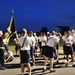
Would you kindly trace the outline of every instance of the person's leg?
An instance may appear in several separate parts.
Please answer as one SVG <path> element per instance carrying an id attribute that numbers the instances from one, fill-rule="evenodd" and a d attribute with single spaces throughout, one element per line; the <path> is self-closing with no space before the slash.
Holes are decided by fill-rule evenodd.
<path id="1" fill-rule="evenodd" d="M 74 58 L 75 61 L 75 51 L 73 54 Z"/>
<path id="2" fill-rule="evenodd" d="M 53 68 L 53 58 L 50 58 L 50 73 L 52 72 L 56 72 L 55 71 Z"/>
<path id="3" fill-rule="evenodd" d="M 39 47 L 41 53 L 41 42 L 39 42 Z"/>
<path id="4" fill-rule="evenodd" d="M 53 69 L 53 60 L 54 59 L 50 58 L 50 69 Z"/>
<path id="5" fill-rule="evenodd" d="M 38 46 L 35 46 L 35 57 L 39 56 L 38 51 Z"/>
<path id="6" fill-rule="evenodd" d="M 43 72 L 47 71 L 46 70 L 46 69 L 47 57 L 46 58 L 43 54 L 44 62 L 44 67 Z"/>
<path id="7" fill-rule="evenodd" d="M 13 59 L 12 55 L 6 62 L 9 62 L 13 60 Z"/>
<path id="8" fill-rule="evenodd" d="M 66 59 L 68 63 L 69 61 L 69 55 L 66 55 Z"/>
<path id="9" fill-rule="evenodd" d="M 24 65 L 25 64 L 21 63 L 21 71 L 22 75 L 24 75 Z"/>
<path id="10" fill-rule="evenodd" d="M 0 49 L 0 67 L 1 69 L 2 61 L 1 63 L 2 59 L 2 51 Z"/>
<path id="11" fill-rule="evenodd" d="M 64 44 L 63 46 L 63 50 L 64 60 L 66 57 L 65 53 L 66 49 L 65 51 L 66 46 Z"/>
<path id="12" fill-rule="evenodd" d="M 35 58 L 34 53 L 35 47 L 32 47 L 31 52 L 31 54 L 33 66 L 35 66 Z"/>
<path id="13" fill-rule="evenodd" d="M 75 62 L 75 44 L 72 45 L 73 53 L 73 58 Z"/>
<path id="14" fill-rule="evenodd" d="M 58 55 L 57 51 L 59 50 L 54 49 L 55 58 L 57 63 L 59 62 L 58 59 Z"/>
<path id="15" fill-rule="evenodd" d="M 16 56 L 17 54 L 17 49 L 16 51 Z"/>
<path id="16" fill-rule="evenodd" d="M 19 47 L 17 43 L 15 46 L 15 50 L 16 54 L 17 55 Z"/>
<path id="17" fill-rule="evenodd" d="M 56 49 L 56 55 L 58 61 L 59 49 L 59 44 L 58 42 Z"/>
<path id="18" fill-rule="evenodd" d="M 4 67 L 4 53 L 5 52 L 1 51 L 0 56 L 1 67 Z"/>
<path id="19" fill-rule="evenodd" d="M 59 55 L 59 51 L 57 49 L 56 52 L 56 62 L 59 63 L 58 56 Z"/>
<path id="20" fill-rule="evenodd" d="M 27 67 L 28 69 L 29 75 L 31 75 L 31 67 L 30 63 L 27 63 Z"/>
<path id="21" fill-rule="evenodd" d="M 36 57 L 32 56 L 33 66 L 35 66 L 35 58 Z"/>
<path id="22" fill-rule="evenodd" d="M 21 65 L 21 71 L 22 75 L 24 75 L 24 69 L 25 57 L 26 53 L 25 55 L 25 51 L 21 51 L 20 49 L 20 57 L 21 63 L 20 61 Z"/>
<path id="23" fill-rule="evenodd" d="M 67 68 L 69 61 L 69 55 L 66 55 L 65 67 L 66 66 Z"/>
<path id="24" fill-rule="evenodd" d="M 71 59 L 73 63 L 74 61 L 74 55 L 71 55 Z"/>
<path id="25" fill-rule="evenodd" d="M 74 55 L 72 53 L 71 57 L 72 63 L 74 65 L 71 65 L 75 67 Z"/>

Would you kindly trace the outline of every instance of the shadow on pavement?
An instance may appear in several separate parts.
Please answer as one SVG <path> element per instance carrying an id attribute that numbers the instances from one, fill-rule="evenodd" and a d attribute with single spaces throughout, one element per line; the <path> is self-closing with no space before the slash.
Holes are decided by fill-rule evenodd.
<path id="1" fill-rule="evenodd" d="M 20 68 L 20 64 L 5 64 L 5 67 L 8 69 Z"/>

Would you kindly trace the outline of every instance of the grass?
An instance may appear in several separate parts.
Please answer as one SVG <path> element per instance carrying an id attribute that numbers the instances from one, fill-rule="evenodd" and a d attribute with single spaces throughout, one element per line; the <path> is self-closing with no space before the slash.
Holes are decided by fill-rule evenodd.
<path id="1" fill-rule="evenodd" d="M 63 50 L 62 41 L 63 40 L 60 40 L 59 45 L 59 50 Z"/>

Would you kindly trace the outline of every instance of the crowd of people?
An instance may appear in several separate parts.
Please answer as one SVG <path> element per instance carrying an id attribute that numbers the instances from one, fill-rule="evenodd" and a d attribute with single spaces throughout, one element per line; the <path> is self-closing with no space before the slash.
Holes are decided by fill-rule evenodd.
<path id="1" fill-rule="evenodd" d="M 37 37 L 36 33 L 31 31 L 27 33 L 27 31 L 24 27 L 21 32 L 21 36 L 19 38 L 16 31 L 15 35 L 16 33 L 16 38 L 14 40 L 15 44 L 16 56 L 17 54 L 18 49 L 20 51 L 20 55 L 21 71 L 22 75 L 24 75 L 24 67 L 25 63 L 27 64 L 27 68 L 28 68 L 29 75 L 31 75 L 31 66 L 30 62 L 31 64 L 31 58 L 32 60 L 33 66 L 36 66 L 35 60 L 36 58 L 34 57 L 39 56 L 38 51 L 39 48 L 39 51 L 42 56 L 44 60 L 43 68 L 43 72 L 45 72 L 47 69 L 46 70 L 47 60 L 51 61 L 49 62 L 50 66 L 50 73 L 57 71 L 53 69 L 53 60 L 55 59 L 58 64 L 59 62 L 58 56 L 59 54 L 59 44 L 60 40 L 62 40 L 63 48 L 63 54 L 66 59 L 66 64 L 65 62 L 66 66 L 67 66 L 70 61 L 69 60 L 69 54 L 71 57 L 71 62 L 73 62 L 73 67 L 75 64 L 75 30 L 69 31 L 65 31 L 63 36 L 62 34 L 61 36 L 61 34 L 54 31 L 45 33 L 44 32 L 40 32 L 40 35 L 38 36 Z M 0 68 L 3 64 L 4 67 L 4 62 L 5 61 L 5 62 L 12 61 L 14 57 L 13 58 L 13 54 L 9 51 L 7 45 L 6 48 L 5 55 L 6 57 L 6 54 L 10 55 L 7 57 L 9 58 L 5 57 L 5 58 L 7 60 L 4 60 L 4 58 L 3 59 L 4 53 L 5 45 L 3 41 L 2 35 L 3 35 L 2 31 L 0 29 L 0 66 L 1 64 Z"/>

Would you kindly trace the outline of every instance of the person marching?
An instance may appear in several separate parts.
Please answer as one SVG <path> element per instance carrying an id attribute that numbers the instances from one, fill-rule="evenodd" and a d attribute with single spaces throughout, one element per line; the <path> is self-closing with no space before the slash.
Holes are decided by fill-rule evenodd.
<path id="1" fill-rule="evenodd" d="M 24 64 L 27 63 L 27 67 L 28 69 L 29 75 L 31 75 L 31 71 L 30 58 L 31 58 L 30 55 L 30 50 L 31 44 L 32 46 L 31 40 L 29 36 L 27 36 L 27 31 L 24 27 L 21 32 L 21 37 L 19 39 L 16 33 L 16 36 L 20 46 L 20 55 L 21 69 L 22 75 L 24 75 Z"/>
<path id="2" fill-rule="evenodd" d="M 61 34 L 59 33 L 56 34 L 57 43 L 55 52 L 56 58 L 56 62 L 59 63 L 58 59 L 59 53 L 59 45 Z"/>
<path id="3" fill-rule="evenodd" d="M 4 65 L 4 55 L 5 45 L 4 47 L 3 36 L 2 38 L 3 34 L 2 30 L 0 30 L 0 68 L 1 70 L 5 70 L 6 69 Z"/>
<path id="4" fill-rule="evenodd" d="M 54 33 L 51 33 L 53 34 L 49 37 L 48 38 L 47 46 L 46 47 L 45 53 L 44 56 L 45 54 L 44 67 L 43 72 L 47 71 L 46 70 L 46 66 L 47 58 L 51 59 L 50 60 L 50 74 L 51 72 L 55 72 L 55 70 L 53 68 L 53 59 L 54 55 L 53 57 L 54 49 L 56 49 L 57 40 L 54 36 Z"/>
<path id="5" fill-rule="evenodd" d="M 38 43 L 40 51 L 41 54 L 41 48 L 42 48 L 41 44 L 42 46 L 42 38 L 41 33 L 43 32 L 41 32 L 38 38 Z"/>
<path id="6" fill-rule="evenodd" d="M 67 59 L 66 66 L 67 66 L 69 62 L 69 55 L 71 55 L 71 60 L 73 63 L 74 64 L 73 51 L 73 47 L 72 46 L 73 42 L 73 38 L 70 34 L 70 31 L 67 31 L 67 35 L 64 40 L 65 49 L 64 52 L 66 56 L 66 61 Z"/>
<path id="7" fill-rule="evenodd" d="M 31 65 L 35 66 L 35 54 L 34 56 L 35 48 L 35 39 L 33 35 L 33 32 L 31 31 L 30 30 L 29 34 L 32 44 L 32 46 L 30 50 L 32 61 L 33 64 Z"/>
<path id="8" fill-rule="evenodd" d="M 73 38 L 73 45 L 72 45 L 74 52 L 73 54 L 74 58 L 74 67 L 75 65 L 75 30 L 73 30 L 72 29 L 71 34 Z"/>
<path id="9" fill-rule="evenodd" d="M 35 39 L 35 56 L 39 56 L 38 51 L 38 38 L 36 34 L 36 32 L 34 32 L 33 35 Z"/>
<path id="10" fill-rule="evenodd" d="M 66 38 L 67 34 L 67 32 L 65 31 L 62 37 L 62 39 L 63 49 L 64 59 L 65 57 L 66 59 L 65 54 L 64 51 L 65 53 L 65 48 L 64 39 Z"/>
<path id="11" fill-rule="evenodd" d="M 19 47 L 19 45 L 17 39 L 15 37 L 14 42 L 15 46 L 16 56 L 18 55 Z"/>
<path id="12" fill-rule="evenodd" d="M 8 45 L 9 38 L 8 37 L 10 36 L 7 36 L 11 33 L 7 32 L 9 33 L 5 33 L 3 37 L 4 47 L 5 45 L 5 50 L 8 51 L 9 50 Z"/>
<path id="13" fill-rule="evenodd" d="M 41 44 L 42 48 L 42 52 L 41 52 L 43 56 L 45 52 L 45 47 L 47 43 L 47 38 L 44 32 L 41 33 L 42 39 L 42 43 Z"/>

